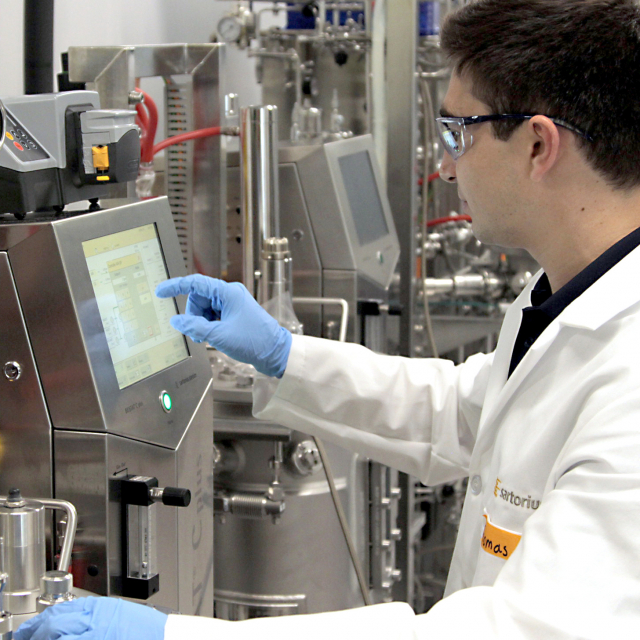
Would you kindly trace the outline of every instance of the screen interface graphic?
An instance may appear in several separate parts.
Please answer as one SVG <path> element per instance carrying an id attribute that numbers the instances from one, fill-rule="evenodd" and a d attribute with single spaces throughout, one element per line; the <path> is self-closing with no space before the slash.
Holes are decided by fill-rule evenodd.
<path id="1" fill-rule="evenodd" d="M 123 389 L 189 357 L 184 337 L 169 325 L 170 318 L 178 312 L 174 299 L 158 299 L 154 293 L 156 285 L 167 279 L 168 275 L 155 225 L 150 224 L 87 241 L 82 243 L 84 253 L 119 387 Z"/>

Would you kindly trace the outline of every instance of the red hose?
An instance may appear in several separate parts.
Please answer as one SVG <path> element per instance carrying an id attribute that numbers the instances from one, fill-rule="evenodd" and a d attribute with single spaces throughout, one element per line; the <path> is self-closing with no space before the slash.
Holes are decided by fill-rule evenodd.
<path id="1" fill-rule="evenodd" d="M 221 127 L 210 127 L 170 137 L 153 146 L 152 157 L 159 152 L 167 147 L 185 142 L 190 140 L 214 136 L 221 135 Z"/>
<path id="2" fill-rule="evenodd" d="M 441 224 L 449 222 L 460 221 L 465 221 L 472 222 L 472 218 L 467 215 L 461 215 L 457 216 L 451 216 L 439 218 L 432 220 L 427 222 L 427 228 L 432 227 Z"/>
<path id="3" fill-rule="evenodd" d="M 427 179 L 428 183 L 430 183 L 436 180 L 440 177 L 439 171 L 437 171 L 434 173 L 429 175 Z"/>
<path id="4" fill-rule="evenodd" d="M 149 125 L 149 117 L 148 112 L 144 106 L 141 103 L 136 105 L 137 116 L 136 119 L 136 124 L 140 127 L 141 131 L 140 137 L 141 155 L 141 159 L 145 154 L 145 150 L 146 138 Z"/>
<path id="5" fill-rule="evenodd" d="M 144 133 L 141 139 L 141 162 L 150 163 L 153 161 L 153 146 L 158 124 L 158 112 L 156 104 L 149 94 L 137 87 L 136 90 L 143 94 L 144 100 L 142 104 L 136 106 L 138 116 L 144 127 Z M 146 117 L 140 113 L 146 109 Z"/>

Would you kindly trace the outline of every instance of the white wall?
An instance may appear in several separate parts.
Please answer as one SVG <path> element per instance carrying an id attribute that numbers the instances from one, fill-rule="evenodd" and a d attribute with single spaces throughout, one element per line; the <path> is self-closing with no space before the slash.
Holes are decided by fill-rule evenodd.
<path id="1" fill-rule="evenodd" d="M 71 46 L 154 44 L 177 42 L 209 42 L 220 17 L 233 8 L 234 2 L 206 0 L 111 0 L 100 2 L 96 0 L 55 0 L 54 33 L 54 61 L 56 74 L 60 71 L 60 54 Z M 0 96 L 18 95 L 23 93 L 23 2 L 19 0 L 0 0 L 0 10 L 3 26 L 0 36 Z M 260 103 L 260 90 L 255 81 L 255 60 L 247 58 L 244 52 L 231 48 L 227 53 L 226 78 L 226 91 L 238 93 L 241 105 Z"/>

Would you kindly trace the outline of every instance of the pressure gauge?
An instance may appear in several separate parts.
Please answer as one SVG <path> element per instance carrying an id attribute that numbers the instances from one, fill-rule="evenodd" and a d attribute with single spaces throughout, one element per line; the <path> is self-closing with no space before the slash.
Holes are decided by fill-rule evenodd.
<path id="1" fill-rule="evenodd" d="M 217 31 L 219 38 L 222 42 L 228 43 L 237 42 L 241 37 L 243 29 L 243 25 L 238 16 L 231 15 L 227 15 L 220 20 L 217 26 Z"/>

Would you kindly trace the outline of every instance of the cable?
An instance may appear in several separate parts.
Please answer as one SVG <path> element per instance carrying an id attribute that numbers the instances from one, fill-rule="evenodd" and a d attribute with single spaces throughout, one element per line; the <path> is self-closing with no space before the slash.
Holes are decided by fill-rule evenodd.
<path id="1" fill-rule="evenodd" d="M 456 216 L 449 216 L 435 219 L 427 222 L 427 227 L 432 227 L 441 224 L 449 222 L 466 221 L 471 222 L 472 218 L 467 215 L 460 215 Z"/>
<path id="2" fill-rule="evenodd" d="M 152 151 L 152 157 L 167 147 L 185 142 L 190 140 L 208 137 L 221 135 L 221 127 L 210 127 L 170 137 L 153 146 Z"/>
<path id="3" fill-rule="evenodd" d="M 145 155 L 146 138 L 149 125 L 149 116 L 148 112 L 142 103 L 136 105 L 137 118 L 136 116 L 136 124 L 140 127 L 141 131 L 140 141 L 141 151 L 141 157 L 142 159 Z"/>
<path id="4" fill-rule="evenodd" d="M 369 606 L 373 604 L 370 596 L 369 591 L 351 534 L 349 528 L 346 516 L 339 497 L 325 447 L 322 441 L 318 438 L 314 437 L 315 442 L 322 462 L 333 502 L 355 571 L 365 606 Z"/>
<path id="5" fill-rule="evenodd" d="M 356 575 L 365 606 L 372 605 L 369 589 L 357 553 L 349 527 L 346 515 L 342 506 L 335 483 L 334 476 L 324 444 L 320 438 L 313 437 L 317 447 L 323 466 L 334 506 Z M 313 302 L 323 304 L 333 303 L 341 305 L 343 310 L 339 342 L 344 342 L 346 338 L 346 332 L 348 317 L 348 304 L 345 300 L 339 299 L 305 298 L 293 298 L 294 302 L 307 303 Z"/>
<path id="6" fill-rule="evenodd" d="M 155 139 L 158 123 L 158 110 L 155 102 L 148 93 L 136 86 L 136 91 L 140 92 L 144 98 L 142 105 L 137 105 L 136 110 L 144 129 L 144 134 L 141 140 L 141 162 L 148 163 L 153 162 L 153 144 Z M 146 110 L 146 115 L 141 115 L 144 110 Z"/>

